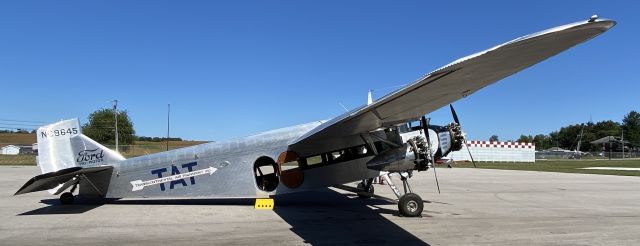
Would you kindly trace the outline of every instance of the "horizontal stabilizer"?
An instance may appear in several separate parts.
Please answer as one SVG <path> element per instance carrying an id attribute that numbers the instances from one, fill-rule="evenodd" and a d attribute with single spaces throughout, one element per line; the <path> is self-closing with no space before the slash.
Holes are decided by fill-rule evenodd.
<path id="1" fill-rule="evenodd" d="M 112 166 L 102 166 L 100 167 L 92 167 L 88 168 L 74 167 L 63 169 L 55 172 L 51 172 L 39 175 L 32 178 L 19 189 L 14 195 L 18 195 L 32 192 L 52 189 L 57 187 L 60 185 L 65 183 L 77 175 L 95 173 L 114 169 Z"/>

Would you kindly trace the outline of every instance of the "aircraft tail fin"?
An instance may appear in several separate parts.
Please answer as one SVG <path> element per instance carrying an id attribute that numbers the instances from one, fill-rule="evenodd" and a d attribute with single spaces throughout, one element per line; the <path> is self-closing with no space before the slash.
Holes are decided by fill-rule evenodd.
<path id="1" fill-rule="evenodd" d="M 120 161 L 125 159 L 122 155 L 104 146 L 82 134 L 78 118 L 66 120 L 45 126 L 39 128 L 37 132 L 38 150 L 38 157 L 37 162 L 43 174 L 57 171 L 74 167 L 89 167 L 102 166 Z"/>

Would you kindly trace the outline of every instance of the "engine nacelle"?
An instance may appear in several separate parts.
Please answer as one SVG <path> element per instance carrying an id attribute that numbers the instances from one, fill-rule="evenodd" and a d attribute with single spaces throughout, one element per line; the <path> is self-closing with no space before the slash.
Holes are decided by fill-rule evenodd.
<path id="1" fill-rule="evenodd" d="M 367 162 L 367 168 L 380 171 L 397 172 L 415 169 L 415 164 L 414 162 L 415 158 L 413 151 L 407 151 L 410 145 L 406 144 L 404 146 L 397 148 L 391 149 L 377 155 L 372 159 Z"/>
<path id="2" fill-rule="evenodd" d="M 428 169 L 429 165 L 447 155 L 452 151 L 457 151 L 461 149 L 464 139 L 463 134 L 458 124 L 452 123 L 446 126 L 437 126 L 433 125 L 429 126 L 429 132 L 431 147 L 426 139 L 426 134 L 421 130 L 416 130 L 399 133 L 403 142 L 400 147 L 392 148 L 377 154 L 374 158 L 367 162 L 367 167 L 371 169 L 382 171 L 397 172 L 412 170 L 424 171 Z M 433 155 L 433 161 L 430 159 Z"/>
<path id="3" fill-rule="evenodd" d="M 433 125 L 429 127 L 432 145 L 438 148 L 432 148 L 433 156 L 436 161 L 447 155 L 453 151 L 457 151 L 461 150 L 464 140 L 464 136 L 461 129 L 459 125 L 455 123 L 451 123 L 446 126 L 437 126 Z M 434 145 L 434 140 L 438 142 Z M 427 156 L 430 153 L 426 152 Z"/>

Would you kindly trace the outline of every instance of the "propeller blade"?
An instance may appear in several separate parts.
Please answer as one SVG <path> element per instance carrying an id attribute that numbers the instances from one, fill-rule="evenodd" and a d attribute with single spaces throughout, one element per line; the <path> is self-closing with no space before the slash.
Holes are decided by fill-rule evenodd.
<path id="1" fill-rule="evenodd" d="M 460 123 L 456 112 L 453 106 L 451 105 L 453 104 L 450 104 L 450 108 L 452 115 L 453 118 L 455 123 L 459 125 L 460 125 Z"/>
<path id="2" fill-rule="evenodd" d="M 467 149 L 473 165 L 475 167 L 473 168 L 477 168 L 476 164 L 471 153 L 469 148 L 468 147 L 466 139 L 464 139 L 464 144 L 466 148 Z"/>
<path id="3" fill-rule="evenodd" d="M 421 123 L 422 127 L 425 132 L 425 135 L 427 139 L 427 142 L 429 151 L 430 161 L 431 159 L 433 169 L 438 192 L 440 194 L 439 182 L 438 182 L 436 170 L 436 166 L 435 161 L 433 157 L 432 148 L 428 128 L 428 124 L 429 124 L 425 116 L 421 116 Z"/>
<path id="4" fill-rule="evenodd" d="M 450 104 L 450 108 L 454 122 L 459 126 L 461 127 L 457 114 L 452 104 Z M 474 168 L 477 168 L 476 164 L 470 151 L 467 144 L 466 138 L 463 138 L 463 142 L 465 146 L 466 147 L 470 157 L 473 164 Z"/>
<path id="5" fill-rule="evenodd" d="M 439 189 L 439 184 L 436 171 L 435 164 L 435 162 L 433 166 L 434 175 L 438 191 L 439 194 L 441 194 L 440 187 Z"/>
<path id="6" fill-rule="evenodd" d="M 425 136 L 427 136 L 427 142 L 430 146 L 430 141 L 428 129 L 428 123 L 425 116 L 422 116 L 421 119 L 421 125 L 423 129 L 425 132 Z"/>

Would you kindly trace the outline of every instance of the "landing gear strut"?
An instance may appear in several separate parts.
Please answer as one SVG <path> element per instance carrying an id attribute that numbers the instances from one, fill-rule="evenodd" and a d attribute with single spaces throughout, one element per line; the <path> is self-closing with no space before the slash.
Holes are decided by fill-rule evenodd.
<path id="1" fill-rule="evenodd" d="M 402 194 L 394 184 L 388 174 L 383 175 L 382 177 L 387 183 L 399 200 L 398 204 L 398 208 L 401 216 L 412 217 L 417 217 L 421 216 L 423 209 L 424 205 L 423 201 L 420 196 L 412 192 L 411 188 L 407 179 L 411 177 L 411 172 L 401 172 L 400 176 L 403 183 L 403 188 L 404 194 Z"/>

